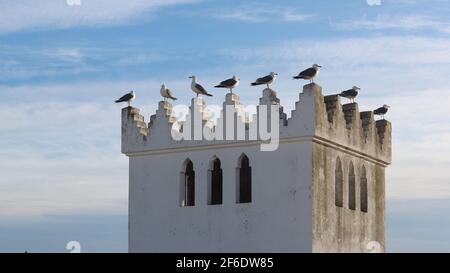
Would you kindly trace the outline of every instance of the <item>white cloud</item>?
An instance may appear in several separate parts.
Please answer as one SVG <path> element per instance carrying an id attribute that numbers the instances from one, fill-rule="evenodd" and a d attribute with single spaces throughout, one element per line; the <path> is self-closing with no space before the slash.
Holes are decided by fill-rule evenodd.
<path id="1" fill-rule="evenodd" d="M 395 29 L 408 31 L 417 30 L 425 30 L 429 29 L 444 33 L 450 33 L 450 22 L 442 19 L 431 16 L 417 15 L 379 15 L 374 19 L 370 19 L 365 16 L 364 18 L 346 21 L 336 24 L 337 27 L 345 30 L 358 29 L 378 30 Z"/>
<path id="2" fill-rule="evenodd" d="M 237 21 L 242 21 L 256 23 L 271 21 L 300 22 L 306 21 L 316 16 L 312 14 L 302 14 L 287 8 L 279 8 L 271 6 L 257 5 L 258 6 L 252 5 L 242 5 L 244 6 L 237 7 L 232 10 L 228 11 L 223 11 L 215 13 L 215 18 Z"/>
<path id="3" fill-rule="evenodd" d="M 121 1 L 99 0 L 92 0 L 82 1 L 80 6 L 72 6 L 67 4 L 66 0 L 39 0 L 41 1 L 29 0 L 14 1 L 6 0 L 0 0 L 0 32 L 12 32 L 27 29 L 38 29 L 45 28 L 58 29 L 79 26 L 99 26 L 115 24 L 120 24 L 135 20 L 150 11 L 154 11 L 159 8 L 170 5 L 188 3 L 194 2 L 199 0 L 137 0 Z"/>

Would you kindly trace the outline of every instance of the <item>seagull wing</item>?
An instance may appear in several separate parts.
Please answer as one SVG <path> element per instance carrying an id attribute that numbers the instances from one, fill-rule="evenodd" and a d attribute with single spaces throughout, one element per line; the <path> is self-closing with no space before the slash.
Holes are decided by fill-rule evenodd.
<path id="1" fill-rule="evenodd" d="M 204 87 L 199 84 L 197 82 L 195 85 L 195 89 L 200 93 L 205 95 L 209 95 L 207 91 L 205 90 L 207 89 L 202 88 Z"/>
<path id="2" fill-rule="evenodd" d="M 195 89 L 201 93 L 205 93 L 204 94 L 208 92 L 202 87 L 204 86 L 200 86 L 202 85 L 196 83 L 195 85 Z"/>
<path id="3" fill-rule="evenodd" d="M 237 80 L 233 79 L 230 79 L 226 80 L 220 83 L 220 85 L 228 87 L 230 87 L 234 86 L 237 82 Z"/>
<path id="4" fill-rule="evenodd" d="M 374 109 L 374 114 L 377 115 L 382 115 L 386 114 L 388 109 L 384 108 L 385 107 L 381 107 L 379 108 L 375 110 Z"/>
<path id="5" fill-rule="evenodd" d="M 299 73 L 299 75 L 294 77 L 294 79 L 309 79 L 315 76 L 317 72 L 316 69 L 312 68 L 309 68 Z"/>
<path id="6" fill-rule="evenodd" d="M 118 103 L 121 102 L 125 102 L 129 101 L 133 97 L 131 93 L 128 93 L 117 100 L 114 102 Z"/>
<path id="7" fill-rule="evenodd" d="M 357 96 L 358 95 L 358 91 L 357 91 L 353 89 L 348 89 L 350 90 L 346 90 L 341 93 L 340 96 L 348 98 L 353 98 Z"/>
<path id="8" fill-rule="evenodd" d="M 173 94 L 170 89 L 166 89 L 166 91 L 167 97 L 173 100 L 177 100 L 177 99 Z"/>
<path id="9" fill-rule="evenodd" d="M 256 82 L 261 84 L 265 84 L 273 80 L 273 76 L 269 75 L 268 75 L 264 77 L 262 77 L 257 79 Z"/>

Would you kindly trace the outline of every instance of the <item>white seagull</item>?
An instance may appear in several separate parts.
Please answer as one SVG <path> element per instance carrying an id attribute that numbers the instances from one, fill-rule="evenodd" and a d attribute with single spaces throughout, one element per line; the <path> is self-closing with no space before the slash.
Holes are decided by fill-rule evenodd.
<path id="1" fill-rule="evenodd" d="M 161 95 L 164 99 L 164 101 L 167 101 L 167 99 L 177 100 L 177 99 L 173 94 L 170 89 L 166 88 L 165 84 L 162 84 L 161 86 L 160 93 Z"/>
<path id="2" fill-rule="evenodd" d="M 240 78 L 234 76 L 231 78 L 221 82 L 219 85 L 215 86 L 215 88 L 225 88 L 229 89 L 231 93 L 233 93 L 233 89 L 237 87 L 238 86 L 240 82 Z"/>
<path id="3" fill-rule="evenodd" d="M 131 106 L 131 102 L 136 98 L 136 94 L 135 96 L 134 91 L 129 92 L 131 93 L 126 94 L 117 100 L 116 99 L 115 103 L 126 102 L 128 103 L 128 106 Z"/>
<path id="4" fill-rule="evenodd" d="M 314 82 L 314 78 L 319 75 L 320 69 L 323 66 L 317 65 L 319 64 L 314 64 L 312 67 L 305 70 L 301 72 L 296 76 L 293 77 L 293 79 L 299 79 L 310 80 L 311 84 L 312 83 Z"/>
<path id="5" fill-rule="evenodd" d="M 205 88 L 196 82 L 196 77 L 195 75 L 188 77 L 192 79 L 191 87 L 192 91 L 196 93 L 198 98 L 198 96 L 199 94 L 208 96 L 212 96 L 213 95 L 209 94 Z"/>
<path id="6" fill-rule="evenodd" d="M 274 80 L 275 82 L 276 77 L 278 74 L 274 72 L 270 72 L 270 74 L 264 77 L 258 78 L 255 82 L 251 83 L 251 86 L 263 85 L 263 84 L 267 85 L 267 88 L 270 88 L 270 84 L 272 84 Z"/>

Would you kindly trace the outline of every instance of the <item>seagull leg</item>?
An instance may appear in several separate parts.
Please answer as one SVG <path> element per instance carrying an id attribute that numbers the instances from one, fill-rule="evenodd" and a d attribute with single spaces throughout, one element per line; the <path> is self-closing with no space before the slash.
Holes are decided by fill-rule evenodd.
<path id="1" fill-rule="evenodd" d="M 131 105 L 131 102 L 130 101 L 126 102 L 128 103 L 128 107 L 132 106 Z"/>

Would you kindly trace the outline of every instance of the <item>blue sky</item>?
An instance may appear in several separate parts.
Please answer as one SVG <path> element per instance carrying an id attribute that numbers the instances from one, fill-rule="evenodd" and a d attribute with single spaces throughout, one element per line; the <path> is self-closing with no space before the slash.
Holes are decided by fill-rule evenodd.
<path id="1" fill-rule="evenodd" d="M 120 152 L 120 106 L 112 104 L 113 99 L 132 89 L 137 92 L 136 106 L 141 108 L 147 119 L 154 111 L 159 100 L 159 86 L 163 81 L 174 91 L 182 103 L 187 104 L 192 96 L 187 77 L 195 73 L 202 84 L 209 87 L 234 74 L 241 76 L 242 84 L 237 91 L 245 105 L 256 104 L 261 91 L 249 86 L 250 81 L 271 71 L 279 72 L 280 77 L 274 86 L 287 113 L 294 107 L 301 85 L 290 77 L 314 63 L 320 63 L 324 68 L 318 80 L 328 95 L 355 85 L 361 86 L 360 109 L 373 109 L 385 103 L 392 105 L 388 118 L 394 125 L 394 163 L 387 171 L 388 251 L 450 251 L 450 222 L 444 218 L 450 214 L 450 96 L 450 0 L 381 0 L 379 5 L 369 5 L 366 0 L 271 1 L 157 0 L 139 1 L 81 0 L 81 5 L 68 5 L 65 0 L 0 0 L 0 168 L 0 251 L 66 251 L 64 242 L 79 239 L 85 246 L 85 251 L 126 251 L 127 173 L 127 160 Z M 220 104 L 225 97 L 216 89 L 216 96 L 208 100 L 209 104 Z"/>

